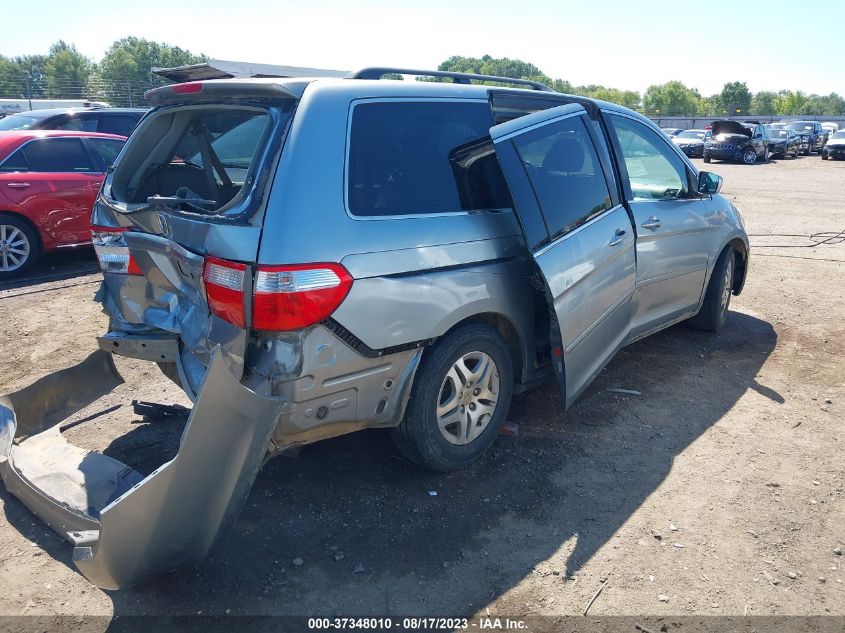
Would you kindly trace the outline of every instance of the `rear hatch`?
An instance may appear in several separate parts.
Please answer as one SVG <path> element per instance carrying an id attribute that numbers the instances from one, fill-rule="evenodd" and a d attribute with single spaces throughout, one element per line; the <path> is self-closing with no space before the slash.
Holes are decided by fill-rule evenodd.
<path id="1" fill-rule="evenodd" d="M 155 107 L 133 134 L 106 179 L 95 206 L 92 219 L 94 243 L 104 274 L 104 284 L 98 297 L 111 317 L 110 335 L 148 334 L 152 331 L 169 333 L 180 340 L 179 371 L 185 391 L 196 393 L 209 362 L 212 346 L 220 344 L 236 357 L 243 357 L 243 336 L 236 324 L 212 317 L 203 277 L 209 260 L 233 263 L 216 274 L 222 292 L 243 290 L 232 285 L 251 278 L 249 267 L 255 260 L 258 250 L 267 195 L 295 106 L 307 82 L 302 81 L 281 85 L 278 80 L 224 80 L 177 84 L 152 91 L 146 95 Z"/>

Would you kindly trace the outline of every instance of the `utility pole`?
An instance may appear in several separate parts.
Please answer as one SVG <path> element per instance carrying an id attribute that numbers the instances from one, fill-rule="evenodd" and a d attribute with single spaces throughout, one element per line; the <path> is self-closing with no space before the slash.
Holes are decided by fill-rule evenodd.
<path id="1" fill-rule="evenodd" d="M 129 80 L 127 80 L 126 84 L 127 86 L 129 102 L 129 107 L 133 107 L 133 100 L 132 93 L 131 84 Z"/>
<path id="2" fill-rule="evenodd" d="M 26 76 L 26 96 L 28 100 L 29 105 L 29 109 L 31 112 L 32 108 L 31 85 L 31 80 L 29 71 L 27 71 Z"/>

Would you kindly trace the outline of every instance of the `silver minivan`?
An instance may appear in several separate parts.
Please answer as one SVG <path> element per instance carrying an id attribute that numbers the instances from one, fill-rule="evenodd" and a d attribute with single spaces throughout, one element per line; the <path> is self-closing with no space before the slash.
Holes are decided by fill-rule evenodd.
<path id="1" fill-rule="evenodd" d="M 452 73 L 420 73 L 452 81 L 380 80 L 383 74 L 412 71 L 379 68 L 361 71 L 347 78 L 210 80 L 162 87 L 147 94 L 154 108 L 139 124 L 106 180 L 93 212 L 93 237 L 105 279 L 98 296 L 110 318 L 110 329 L 98 339 L 103 352 L 153 361 L 195 401 L 177 457 L 146 478 L 119 462 L 103 464 L 98 500 L 83 508 L 32 487 L 9 486 L 76 547 L 74 561 L 88 578 L 102 587 L 124 587 L 187 560 L 198 560 L 236 516 L 263 461 L 295 447 L 364 428 L 387 428 L 406 457 L 438 472 L 462 467 L 479 458 L 499 434 L 512 396 L 554 377 L 568 408 L 621 347 L 681 321 L 716 332 L 723 326 L 731 295 L 742 291 L 748 265 L 748 241 L 737 209 L 720 194 L 721 178 L 696 169 L 649 119 L 616 105 L 553 92 L 534 82 Z M 7 484 L 26 477 L 19 467 L 2 470 Z M 109 355 L 96 371 L 114 373 Z"/>

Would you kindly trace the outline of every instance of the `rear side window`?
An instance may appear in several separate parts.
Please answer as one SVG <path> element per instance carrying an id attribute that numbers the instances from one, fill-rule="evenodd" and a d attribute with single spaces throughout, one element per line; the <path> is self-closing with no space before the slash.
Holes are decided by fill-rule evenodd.
<path id="1" fill-rule="evenodd" d="M 46 138 L 32 141 L 22 148 L 30 171 L 37 172 L 93 172 L 98 171 L 81 141 L 75 138 Z"/>
<path id="2" fill-rule="evenodd" d="M 112 165 L 123 147 L 125 142 L 111 139 L 103 139 L 91 138 L 88 141 L 100 160 L 102 161 L 104 167 L 108 168 Z"/>
<path id="3" fill-rule="evenodd" d="M 360 103 L 354 108 L 351 127 L 348 174 L 348 204 L 351 214 L 361 216 L 379 216 L 413 214 L 425 214 L 466 211 L 470 207 L 493 201 L 494 194 L 476 197 L 461 194 L 456 176 L 454 151 L 469 143 L 489 136 L 492 120 L 488 104 L 479 102 L 397 102 Z M 467 175 L 466 182 L 482 175 L 484 169 L 479 168 L 476 173 Z M 485 170 L 498 170 L 498 165 L 490 166 L 491 155 Z"/>
<path id="4" fill-rule="evenodd" d="M 100 116 L 99 125 L 97 131 L 103 133 L 113 134 L 128 137 L 140 119 L 140 115 L 132 115 L 122 114 L 118 115 L 110 114 L 104 114 Z"/>
<path id="5" fill-rule="evenodd" d="M 514 141 L 514 145 L 520 157 L 539 202 L 551 240 L 579 226 L 612 206 L 610 194 L 592 141 L 581 117 L 576 116 L 564 119 L 520 135 Z"/>
<path id="6" fill-rule="evenodd" d="M 92 132 L 97 132 L 97 120 L 96 116 L 88 114 L 75 115 L 64 117 L 60 122 L 50 127 L 59 130 Z"/>

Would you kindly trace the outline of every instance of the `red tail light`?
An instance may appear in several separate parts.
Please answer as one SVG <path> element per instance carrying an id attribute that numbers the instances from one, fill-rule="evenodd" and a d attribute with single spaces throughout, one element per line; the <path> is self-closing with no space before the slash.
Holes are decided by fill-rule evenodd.
<path id="1" fill-rule="evenodd" d="M 252 327 L 258 330 L 283 331 L 300 329 L 317 323 L 332 314 L 346 297 L 352 284 L 352 277 L 341 265 L 328 263 L 294 265 L 258 266 L 256 271 L 253 298 Z M 247 269 L 246 265 L 206 256 L 203 272 L 209 306 L 212 313 L 239 327 L 246 327 L 246 320 L 244 310 L 244 279 Z"/>
<path id="2" fill-rule="evenodd" d="M 298 329 L 312 325 L 331 315 L 346 297 L 352 285 L 352 277 L 341 265 L 329 263 L 270 266 L 259 266 L 256 276 L 253 309 L 253 324 L 255 329 L 281 331 Z"/>
<path id="3" fill-rule="evenodd" d="M 241 328 L 245 327 L 244 299 L 243 288 L 246 265 L 206 256 L 203 269 L 203 278 L 205 282 L 207 299 L 211 312 L 225 320 Z"/>
<path id="4" fill-rule="evenodd" d="M 133 275 L 142 275 L 143 273 L 137 263 L 131 255 L 123 236 L 129 230 L 124 227 L 109 227 L 92 225 L 92 242 L 99 262 L 103 272 Z"/>

